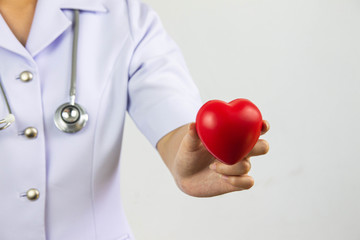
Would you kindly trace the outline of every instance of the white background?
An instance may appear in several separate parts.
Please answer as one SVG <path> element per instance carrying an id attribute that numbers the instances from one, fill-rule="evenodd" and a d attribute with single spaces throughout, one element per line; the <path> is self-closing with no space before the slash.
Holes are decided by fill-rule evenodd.
<path id="1" fill-rule="evenodd" d="M 157 153 L 137 129 L 130 118 L 127 119 L 122 157 L 122 191 L 126 212 L 137 240 L 265 240 L 294 240 L 299 239 L 360 240 L 360 141 L 358 136 L 360 131 L 360 2 L 356 0 L 157 0 L 146 0 L 160 15 L 166 29 L 181 47 L 189 68 L 204 100 L 217 99 L 228 101 L 237 98 L 247 98 L 254 102 L 271 125 L 271 131 L 263 137 L 270 143 L 270 152 L 265 156 L 253 158 L 251 174 L 255 179 L 255 186 L 250 190 L 206 199 L 192 198 L 178 190 L 171 176 Z"/>

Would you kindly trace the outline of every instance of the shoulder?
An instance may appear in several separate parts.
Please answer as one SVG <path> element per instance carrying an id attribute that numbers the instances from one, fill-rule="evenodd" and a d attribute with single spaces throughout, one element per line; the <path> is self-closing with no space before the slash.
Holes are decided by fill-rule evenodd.
<path id="1" fill-rule="evenodd" d="M 124 22 L 128 24 L 132 35 L 142 35 L 153 25 L 160 21 L 159 17 L 153 9 L 147 4 L 139 0 L 103 0 L 103 3 L 108 10 L 109 14 L 113 16 L 114 20 L 123 26 Z"/>

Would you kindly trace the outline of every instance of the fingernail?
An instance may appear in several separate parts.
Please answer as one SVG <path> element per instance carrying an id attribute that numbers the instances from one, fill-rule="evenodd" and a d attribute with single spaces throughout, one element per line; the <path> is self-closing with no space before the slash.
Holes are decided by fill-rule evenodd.
<path id="1" fill-rule="evenodd" d="M 194 130 L 196 128 L 196 124 L 194 123 L 190 123 L 188 126 L 188 130 Z"/>
<path id="2" fill-rule="evenodd" d="M 212 170 L 216 170 L 216 163 L 213 163 L 208 167 Z"/>

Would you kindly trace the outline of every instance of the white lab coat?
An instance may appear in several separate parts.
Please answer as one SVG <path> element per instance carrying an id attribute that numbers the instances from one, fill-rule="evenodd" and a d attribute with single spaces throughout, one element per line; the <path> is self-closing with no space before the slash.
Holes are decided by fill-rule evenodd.
<path id="1" fill-rule="evenodd" d="M 154 11 L 137 0 L 38 0 L 37 6 L 26 48 L 22 46 L 12 33 L 1 16 L 0 19 L 0 76 L 16 120 L 12 126 L 0 132 L 0 240 L 117 240 L 134 239 L 122 208 L 119 185 L 119 163 L 125 114 L 127 110 L 138 127 L 154 147 L 160 138 L 177 127 L 195 120 L 195 116 L 201 102 L 197 88 L 192 81 L 178 47 L 167 35 Z M 73 34 L 72 27 L 73 13 L 72 9 L 80 9 L 80 22 L 77 82 L 77 102 L 87 110 L 90 119 L 84 129 L 74 134 L 63 133 L 56 128 L 53 119 L 56 108 L 69 100 L 72 41 Z M 38 130 L 37 138 L 29 139 L 19 134 L 30 125 Z M 32 202 L 24 195 L 30 187 L 38 189 L 41 196 Z M 17 78 L 23 70 L 31 71 L 34 77 L 30 82 L 23 82 Z M 3 97 L 0 95 L 0 118 L 8 114 Z M 141 159 L 134 159 L 140 165 Z"/>

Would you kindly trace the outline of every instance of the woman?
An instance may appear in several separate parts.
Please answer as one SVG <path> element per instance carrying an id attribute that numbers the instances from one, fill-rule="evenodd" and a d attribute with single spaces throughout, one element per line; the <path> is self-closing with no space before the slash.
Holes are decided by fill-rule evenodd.
<path id="1" fill-rule="evenodd" d="M 201 144 L 193 122 L 201 103 L 198 91 L 191 79 L 179 49 L 166 33 L 154 11 L 137 0 L 52 0 L 0 0 L 0 63 L 0 75 L 5 94 L 16 119 L 12 125 L 1 132 L 0 188 L 3 194 L 0 203 L 0 239 L 22 239 L 79 240 L 83 239 L 116 240 L 134 239 L 122 209 L 119 188 L 119 161 L 125 112 L 128 112 L 139 128 L 159 152 L 181 190 L 190 195 L 200 197 L 208 197 L 251 188 L 254 180 L 247 174 L 250 169 L 249 157 L 264 154 L 268 151 L 268 142 L 260 139 L 249 155 L 237 164 L 228 166 L 216 161 Z M 69 102 L 82 106 L 88 117 L 74 134 L 67 132 L 58 125 L 67 124 L 67 120 L 79 117 L 71 112 L 58 114 L 54 125 L 54 114 L 60 105 Z M 1 110 L 2 116 L 9 113 L 4 99 Z M 262 134 L 269 130 L 269 124 L 264 120 Z M 77 78 L 76 85 L 71 85 L 72 74 Z M 78 23 L 78 37 L 74 28 Z M 80 11 L 78 22 L 76 9 Z M 74 91 L 68 96 L 70 87 Z M 78 47 L 73 47 L 73 43 L 78 43 Z"/>

